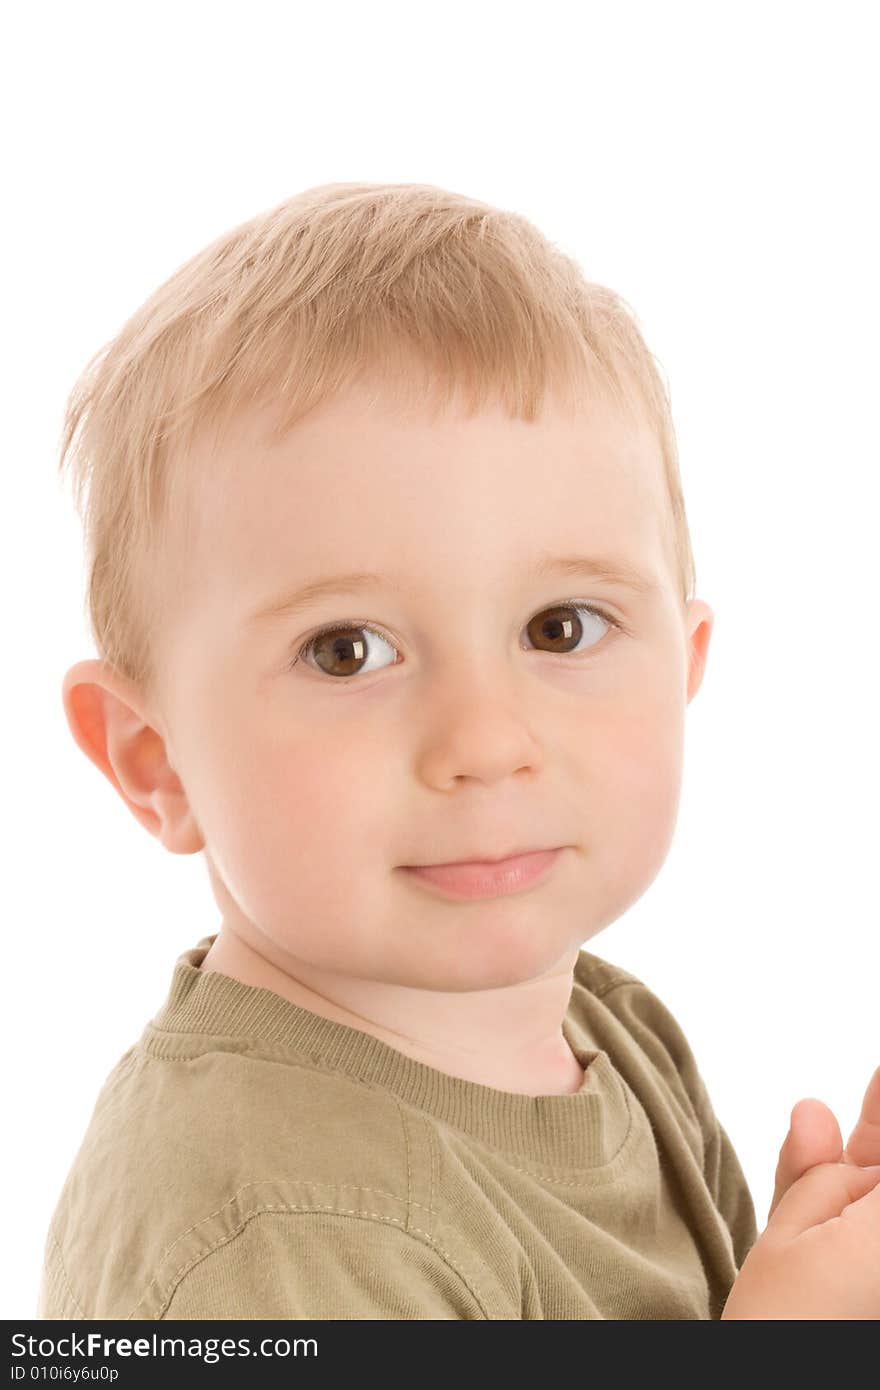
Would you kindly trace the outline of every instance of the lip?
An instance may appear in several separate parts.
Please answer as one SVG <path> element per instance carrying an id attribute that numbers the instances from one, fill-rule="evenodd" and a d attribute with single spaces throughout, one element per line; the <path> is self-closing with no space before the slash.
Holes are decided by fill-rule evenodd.
<path id="1" fill-rule="evenodd" d="M 524 890 L 543 880 L 557 861 L 564 847 L 528 852 L 497 861 L 473 861 L 449 864 L 417 866 L 402 866 L 408 875 L 450 897 L 458 899 L 475 899 L 508 895 Z"/>

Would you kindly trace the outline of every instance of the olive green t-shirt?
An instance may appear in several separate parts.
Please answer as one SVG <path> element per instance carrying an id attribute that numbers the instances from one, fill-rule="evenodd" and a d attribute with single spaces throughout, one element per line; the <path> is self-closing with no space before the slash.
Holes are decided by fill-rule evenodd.
<path id="1" fill-rule="evenodd" d="M 757 1232 L 752 1200 L 735 1150 L 716 1116 L 684 1033 L 661 1001 L 635 976 L 581 949 L 562 1032 L 586 1072 L 578 1093 L 534 1096 L 495 1089 L 435 1070 L 364 1032 L 317 1015 L 270 991 L 198 969 L 215 937 L 207 936 L 176 960 L 167 1000 L 105 1081 L 52 1217 L 46 1241 L 38 1313 L 41 1319 L 716 1319 Z"/>

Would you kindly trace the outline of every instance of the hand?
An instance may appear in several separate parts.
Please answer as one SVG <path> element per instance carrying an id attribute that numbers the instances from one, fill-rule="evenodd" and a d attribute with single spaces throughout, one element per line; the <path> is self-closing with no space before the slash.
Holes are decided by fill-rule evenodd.
<path id="1" fill-rule="evenodd" d="M 844 1150 L 839 1125 L 831 1109 L 818 1099 L 808 1098 L 798 1101 L 792 1109 L 788 1134 L 781 1148 L 775 1178 L 775 1189 L 768 1215 L 768 1222 L 786 1191 L 807 1171 L 818 1164 L 840 1162 L 861 1166 L 880 1164 L 880 1066 L 871 1078 L 864 1096 L 861 1113 Z"/>
<path id="2" fill-rule="evenodd" d="M 844 1151 L 837 1121 L 824 1103 L 810 1099 L 798 1102 L 792 1112 L 790 1130 L 781 1150 L 767 1227 L 749 1252 L 727 1300 L 721 1319 L 880 1319 L 880 1067 L 870 1080 L 859 1119 Z"/>
<path id="3" fill-rule="evenodd" d="M 880 1165 L 865 1168 L 843 1162 L 815 1165 L 793 1183 L 780 1200 L 766 1228 L 747 1255 L 721 1315 L 722 1319 L 753 1320 L 880 1320 Z"/>

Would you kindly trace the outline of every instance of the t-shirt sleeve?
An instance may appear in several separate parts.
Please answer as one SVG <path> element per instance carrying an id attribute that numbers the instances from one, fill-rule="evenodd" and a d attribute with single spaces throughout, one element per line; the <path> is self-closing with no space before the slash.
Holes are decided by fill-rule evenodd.
<path id="1" fill-rule="evenodd" d="M 484 1319 L 488 1316 L 463 1276 L 430 1243 L 392 1223 L 359 1215 L 305 1211 L 301 1212 L 261 1212 L 250 1218 L 238 1233 L 210 1251 L 182 1274 L 161 1317 L 165 1320 L 204 1319 L 431 1320 Z"/>

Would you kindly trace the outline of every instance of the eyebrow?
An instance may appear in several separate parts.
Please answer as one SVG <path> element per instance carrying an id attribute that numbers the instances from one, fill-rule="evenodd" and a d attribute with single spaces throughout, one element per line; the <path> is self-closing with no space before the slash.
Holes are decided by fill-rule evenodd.
<path id="1" fill-rule="evenodd" d="M 329 595 L 361 592 L 370 588 L 402 588 L 400 581 L 375 572 L 356 572 L 332 576 L 279 595 L 250 614 L 245 621 L 246 626 L 289 617 L 304 611 L 320 599 Z M 662 587 L 656 579 L 637 570 L 625 559 L 612 555 L 584 556 L 563 556 L 543 555 L 531 570 L 532 577 L 545 578 L 555 575 L 604 581 L 618 585 L 644 596 L 657 594 Z"/>

